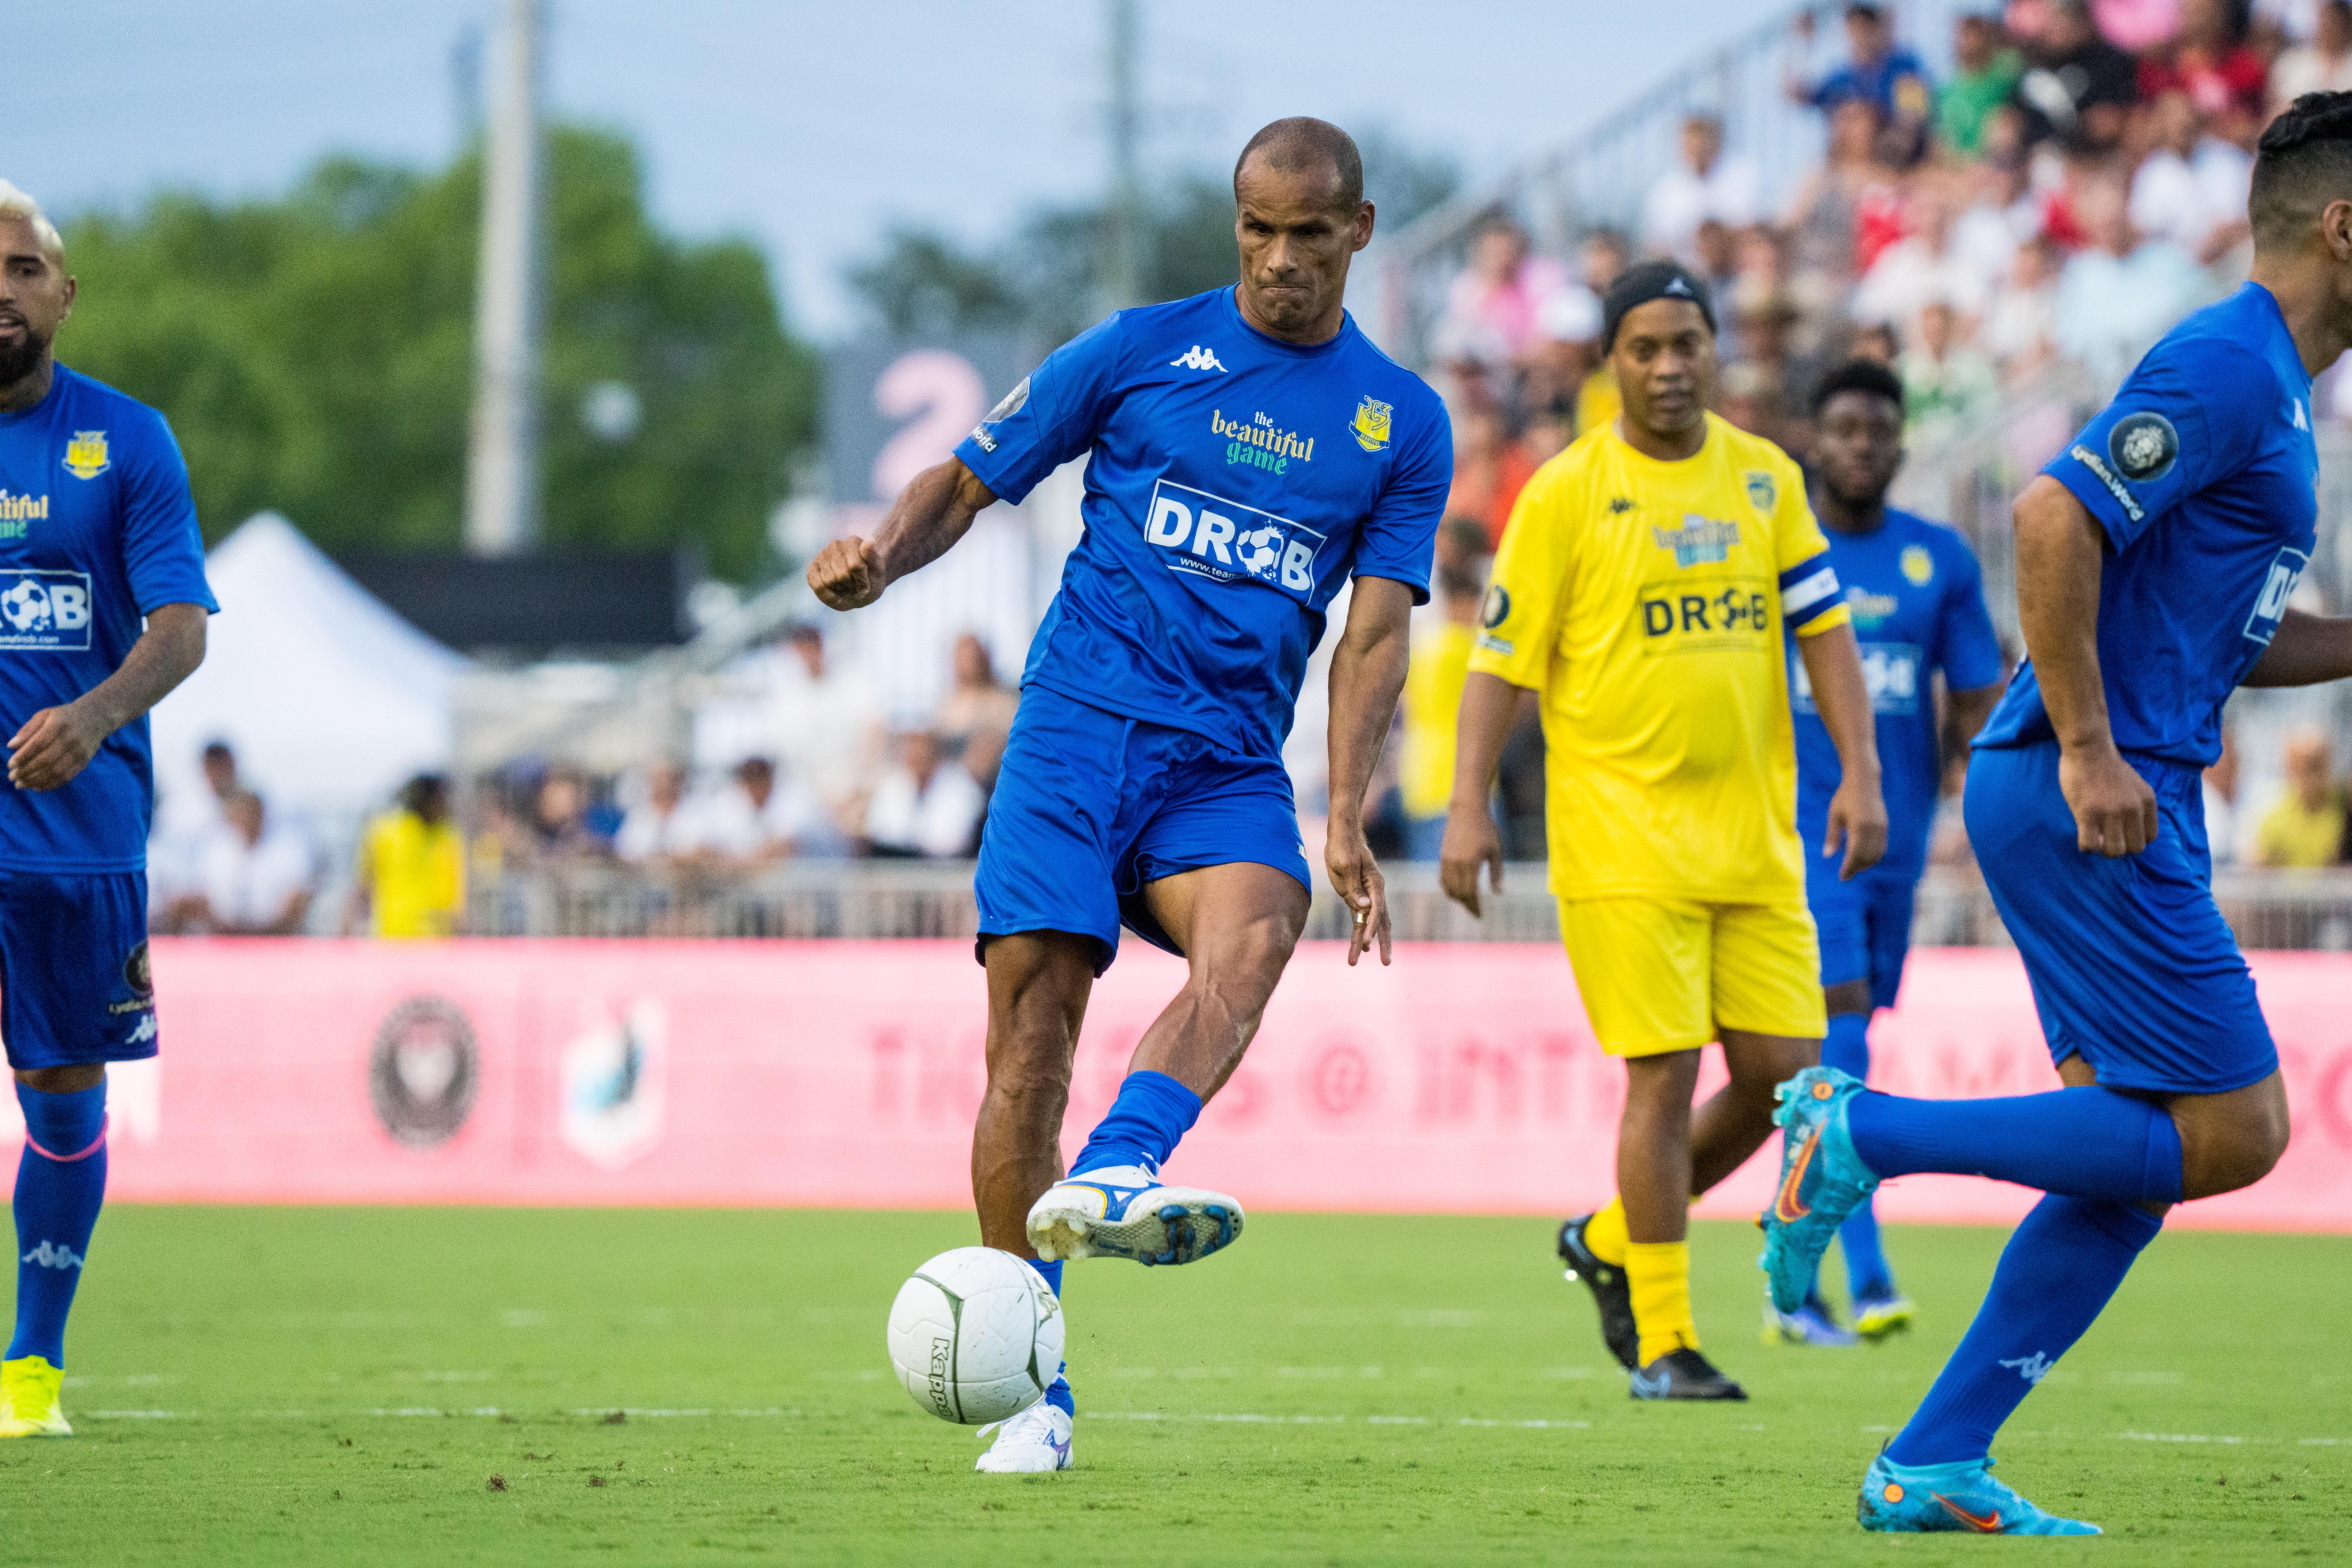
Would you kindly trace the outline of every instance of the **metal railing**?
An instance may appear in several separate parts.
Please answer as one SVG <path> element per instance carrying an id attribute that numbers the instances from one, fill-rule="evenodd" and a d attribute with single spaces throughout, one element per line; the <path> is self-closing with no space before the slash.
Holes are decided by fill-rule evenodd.
<path id="1" fill-rule="evenodd" d="M 481 879 L 473 890 L 469 927 L 476 935 L 505 936 L 856 939 L 971 938 L 978 930 L 970 863 L 808 862 L 783 865 L 742 881 L 678 878 L 600 863 Z M 1386 868 L 1395 936 L 1409 942 L 1558 942 L 1557 909 L 1539 862 L 1507 867 L 1504 892 L 1487 895 L 1485 919 L 1475 919 L 1442 895 L 1433 864 L 1400 862 Z M 2240 871 L 2217 878 L 2216 895 L 2244 947 L 2352 950 L 2352 869 L 2315 873 Z M 2010 942 L 1980 881 L 1969 874 L 1937 870 L 1921 882 L 1913 930 L 1917 945 L 2008 946 Z M 1326 886 L 1317 889 L 1306 935 L 1311 939 L 1345 940 L 1350 914 Z"/>

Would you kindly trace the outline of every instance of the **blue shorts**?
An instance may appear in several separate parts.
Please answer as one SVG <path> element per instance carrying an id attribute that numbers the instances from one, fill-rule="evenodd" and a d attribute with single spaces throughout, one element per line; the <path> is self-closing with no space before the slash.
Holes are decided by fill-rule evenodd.
<path id="1" fill-rule="evenodd" d="M 1869 982 L 1873 1009 L 1895 1006 L 1908 948 L 1919 872 L 1875 866 L 1848 881 L 1838 879 L 1839 859 L 1816 854 L 1819 837 L 1808 837 L 1806 897 L 1817 928 L 1821 954 L 1821 977 L 1824 988 L 1859 980 Z"/>
<path id="2" fill-rule="evenodd" d="M 2059 747 L 2044 745 L 1978 750 L 1969 763 L 1963 806 L 1968 833 L 1995 903 L 2023 959 L 2053 1061 L 2080 1054 L 2104 1087 L 2166 1094 L 2213 1094 L 2245 1087 L 2275 1072 L 2279 1060 L 2249 970 L 2212 895 L 2199 771 L 2134 755 L 2128 759 L 2156 792 L 2159 811 L 2158 837 L 2138 855 L 2112 858 L 2078 849 L 2076 825 L 2058 785 Z"/>
<path id="3" fill-rule="evenodd" d="M 24 1070 L 152 1058 L 157 1052 L 157 1027 L 147 942 L 147 890 L 144 872 L 54 874 L 0 869 L 0 1034 L 10 1068 Z"/>
<path id="4" fill-rule="evenodd" d="M 1121 924 L 1158 947 L 1180 951 L 1146 910 L 1142 889 L 1159 879 L 1213 865 L 1255 861 L 1288 873 L 1312 892 L 1290 783 L 1279 760 L 1242 757 L 1192 731 L 1129 719 L 1033 684 L 1024 690 L 983 830 L 975 885 L 982 951 L 990 937 L 1050 930 L 1093 937 L 1099 945 L 1098 974 L 1116 954 Z"/>

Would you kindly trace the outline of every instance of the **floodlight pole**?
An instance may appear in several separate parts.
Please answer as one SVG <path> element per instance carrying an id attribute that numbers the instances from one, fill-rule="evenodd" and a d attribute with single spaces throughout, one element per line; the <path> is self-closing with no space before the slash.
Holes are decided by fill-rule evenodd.
<path id="1" fill-rule="evenodd" d="M 1109 99 L 1108 120 L 1111 180 L 1108 204 L 1103 286 L 1108 310 L 1122 309 L 1143 302 L 1143 204 L 1138 158 L 1140 110 L 1137 75 L 1139 26 L 1137 0 L 1106 0 Z"/>
<path id="2" fill-rule="evenodd" d="M 475 337 L 475 377 L 466 491 L 465 545 L 472 555 L 499 556 L 523 553 L 537 542 L 540 521 L 538 382 L 541 312 L 539 241 L 542 163 L 540 104 L 543 14 L 541 0 L 506 0 L 483 172 L 483 217 Z"/>

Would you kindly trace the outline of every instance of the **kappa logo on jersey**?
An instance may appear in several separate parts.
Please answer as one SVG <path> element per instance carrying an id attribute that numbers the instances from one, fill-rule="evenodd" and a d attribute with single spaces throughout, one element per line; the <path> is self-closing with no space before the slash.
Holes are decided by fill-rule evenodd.
<path id="1" fill-rule="evenodd" d="M 2127 480 L 2145 483 L 2160 479 L 2172 467 L 2179 452 L 2179 437 L 2174 426 L 2164 416 L 2152 412 L 2138 412 L 2119 420 L 2111 430 L 2108 444 L 2108 456 Z"/>
<path id="2" fill-rule="evenodd" d="M 1362 398 L 1350 426 L 1350 430 L 1359 445 L 1368 453 L 1384 449 L 1390 444 L 1392 410 L 1391 405 L 1367 396 Z"/>
<path id="3" fill-rule="evenodd" d="M 91 647 L 91 598 L 89 574 L 61 570 L 0 570 L 0 648 L 80 651 Z"/>
<path id="4" fill-rule="evenodd" d="M 1738 544 L 1740 536 L 1738 524 L 1709 520 L 1696 514 L 1686 514 L 1680 527 L 1672 530 L 1653 526 L 1651 531 L 1657 546 L 1673 552 L 1679 568 L 1725 562 L 1730 550 Z"/>
<path id="5" fill-rule="evenodd" d="M 1316 559 L 1328 536 L 1320 531 L 1239 502 L 1162 479 L 1155 485 L 1147 514 L 1145 541 L 1161 551 L 1163 563 L 1171 569 L 1223 583 L 1255 581 L 1303 600 L 1313 593 L 1317 581 Z"/>
<path id="6" fill-rule="evenodd" d="M 2271 566 L 2242 636 L 2266 647 L 2272 640 L 2309 561 L 2307 553 L 2289 547 L 2281 549 Z"/>
<path id="7" fill-rule="evenodd" d="M 1635 503 L 1627 497 L 1614 497 L 1607 504 L 1607 511 L 1613 516 L 1622 515 L 1635 510 Z"/>
<path id="8" fill-rule="evenodd" d="M 2298 430 L 2308 432 L 2310 428 L 2305 405 L 2301 397 L 2290 398 L 2293 411 L 2292 418 L 2293 427 Z"/>
<path id="9" fill-rule="evenodd" d="M 77 431 L 68 445 L 63 461 L 68 471 L 82 480 L 93 479 L 110 467 L 106 431 Z"/>
<path id="10" fill-rule="evenodd" d="M 1227 372 L 1227 368 L 1219 362 L 1212 350 L 1196 344 L 1169 363 L 1171 367 L 1180 366 L 1194 370 L 1214 370 L 1222 374 Z"/>

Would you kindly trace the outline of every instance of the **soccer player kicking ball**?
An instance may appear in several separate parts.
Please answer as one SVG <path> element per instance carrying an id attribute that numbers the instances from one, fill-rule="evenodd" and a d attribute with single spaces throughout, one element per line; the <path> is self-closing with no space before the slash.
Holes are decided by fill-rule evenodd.
<path id="1" fill-rule="evenodd" d="M 2352 343 L 2352 93 L 2303 96 L 2263 133 L 2252 183 L 2252 281 L 2177 325 L 2137 366 L 2112 403 L 2031 485 L 2014 506 L 2021 625 L 2030 655 L 1976 742 L 1963 803 L 1968 828 L 1994 900 L 2023 960 L 2063 1089 L 2009 1099 L 1928 1102 L 1874 1093 L 1834 1068 L 1810 1068 L 1784 1087 L 1785 1165 L 1761 1259 L 1782 1307 L 1801 1301 L 1830 1236 L 1881 1180 L 1918 1171 L 1979 1174 L 2045 1191 L 2002 1253 L 1983 1308 L 1911 1420 L 1866 1471 L 1859 1507 L 1865 1530 L 2072 1534 L 2095 1527 L 2046 1514 L 1989 1473 L 1993 1433 L 2097 1316 L 2174 1203 L 2246 1187 L 2272 1169 L 2288 1140 L 2287 1100 L 2253 982 L 2211 893 L 2199 775 L 2219 754 L 2221 706 L 2238 685 L 2303 686 L 2352 675 L 2352 623 L 2287 607 L 2316 534 L 2310 383 Z"/>
<path id="2" fill-rule="evenodd" d="M 106 1169 L 105 1062 L 154 1057 L 158 1034 L 146 944 L 145 850 L 152 804 L 147 710 L 201 662 L 211 600 L 185 468 L 164 420 L 152 409 L 55 363 L 52 343 L 76 297 L 58 232 L 22 192 L 0 179 L 0 731 L 8 736 L 7 787 L 0 790 L 0 1026 L 26 1131 L 13 1199 L 18 1257 L 14 1333 L 0 1366 L 0 1438 L 71 1436 L 60 1402 L 64 1328 L 102 1200 Z"/>
<path id="3" fill-rule="evenodd" d="M 1686 1227 L 1689 1201 L 1735 1171 L 1770 1135 L 1773 1086 L 1817 1058 L 1824 1025 L 1818 953 L 1793 813 L 1796 781 L 1783 637 L 1794 630 L 1803 668 L 1844 768 L 1813 854 L 1833 854 L 1849 878 L 1877 860 L 1886 836 L 1870 706 L 1847 609 L 1796 466 L 1782 451 L 1706 412 L 1715 374 L 1715 322 L 1706 285 L 1681 267 L 1658 261 L 1628 269 L 1607 291 L 1602 341 L 1625 400 L 1620 419 L 1586 434 L 1538 472 L 1519 499 L 1496 562 L 1459 718 L 1457 765 L 1440 871 L 1447 893 L 1476 913 L 1482 867 L 1500 888 L 1503 847 L 1487 801 L 1521 687 L 1540 692 L 1547 752 L 1550 875 L 1569 956 L 1597 1040 L 1628 1068 L 1615 1202 L 1562 1226 L 1561 1255 L 1596 1293 L 1605 1341 L 1641 1399 L 1735 1400 L 1746 1395 L 1702 1354 L 1690 1308 Z M 1702 1046 L 1720 1040 L 1731 1083 L 1693 1112 Z"/>
<path id="4" fill-rule="evenodd" d="M 1809 855 L 1805 891 L 1819 933 L 1827 1028 L 1821 1061 L 1862 1080 L 1869 1075 L 1868 1027 L 1874 1009 L 1895 1005 L 1907 950 L 1916 887 L 1924 870 L 1941 775 L 1944 720 L 1962 746 L 1977 733 L 2001 693 L 2003 656 L 1984 605 L 1979 563 L 1958 533 L 1885 505 L 1885 495 L 1901 464 L 1905 410 L 1901 380 L 1881 364 L 1856 360 L 1826 374 L 1811 399 L 1816 428 L 1812 500 L 1855 627 L 1873 709 L 1889 827 L 1885 856 L 1862 875 L 1841 879 L 1832 862 Z M 1840 1227 L 1855 1331 L 1873 1341 L 1909 1326 L 1915 1309 L 1895 1287 L 1867 1200 Z M 1819 843 L 1841 775 L 1839 758 L 1798 661 L 1792 660 L 1800 838 Z M 1839 1325 L 1817 1290 L 1794 1312 L 1766 1305 L 1767 1342 L 1824 1345 L 1851 1344 L 1855 1333 Z M 1940 714 L 1934 682 L 1939 673 L 1947 696 Z"/>
<path id="5" fill-rule="evenodd" d="M 1065 1261 L 1097 1256 L 1181 1265 L 1231 1244 L 1244 1218 L 1232 1196 L 1161 1184 L 1159 1169 L 1240 1061 L 1308 915 L 1310 882 L 1281 747 L 1328 604 L 1351 578 L 1354 591 L 1330 671 L 1328 877 L 1355 916 L 1349 963 L 1374 946 L 1389 961 L 1389 912 L 1360 822 L 1363 795 L 1403 684 L 1410 607 L 1423 600 L 1452 464 L 1449 423 L 1437 395 L 1366 340 L 1342 307 L 1349 263 L 1374 229 L 1356 146 L 1322 121 L 1289 118 L 1254 136 L 1234 168 L 1239 284 L 1175 302 L 1119 311 L 1053 353 L 945 461 L 911 482 L 874 539 L 831 543 L 808 569 L 811 586 L 834 608 L 858 607 L 950 547 L 999 497 L 1017 502 L 1059 464 L 1087 454 L 1081 538 L 1032 646 L 1020 706 L 985 827 L 975 889 L 989 999 L 988 1083 L 973 1140 L 972 1181 L 985 1245 L 1027 1255 L 1058 1293 Z M 1188 984 L 1143 1036 L 1116 1100 L 1064 1178 L 1058 1140 L 1088 989 L 1115 956 L 1121 925 L 1188 961 Z M 1065 1379 L 1002 1428 L 981 1470 L 1050 1470 L 1070 1464 L 1074 1403 Z"/>

